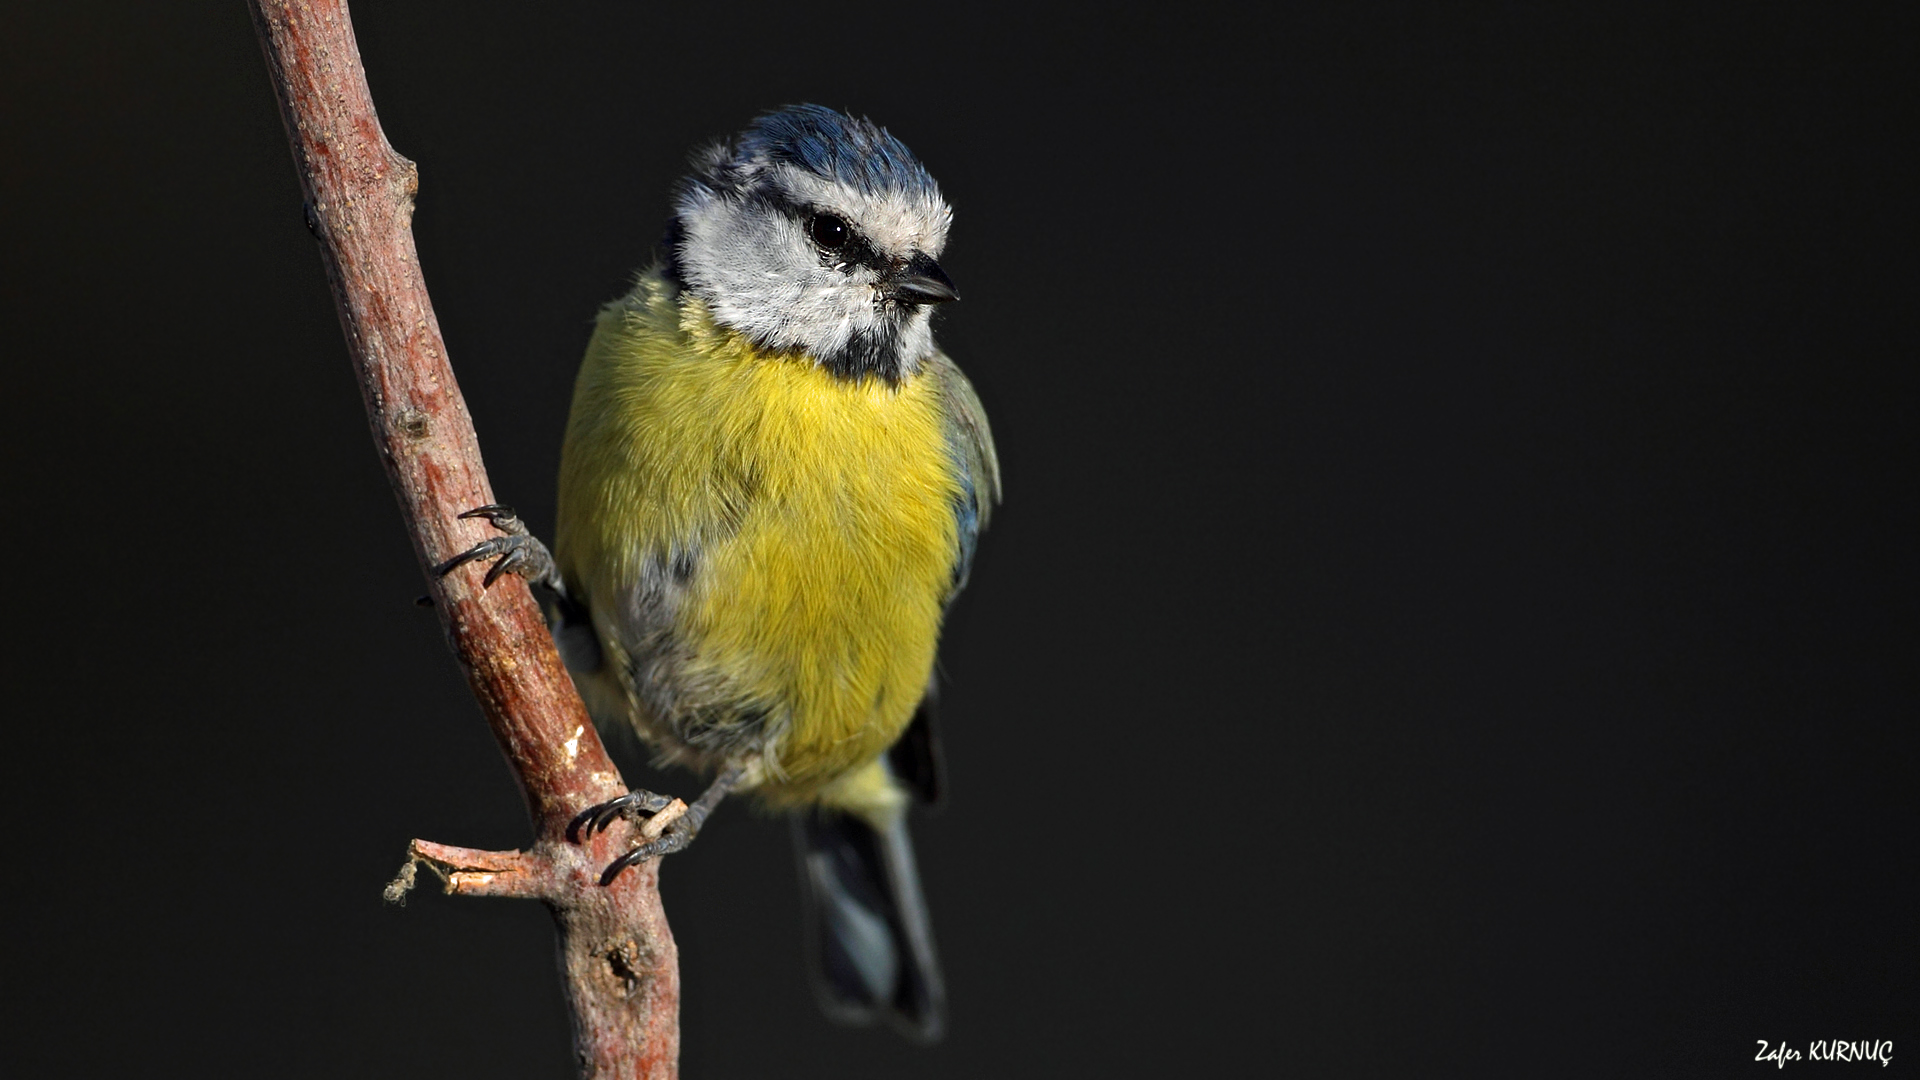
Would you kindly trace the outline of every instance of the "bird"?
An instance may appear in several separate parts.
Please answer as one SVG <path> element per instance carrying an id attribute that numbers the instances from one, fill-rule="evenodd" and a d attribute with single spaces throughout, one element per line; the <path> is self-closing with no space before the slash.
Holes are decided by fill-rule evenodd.
<path id="1" fill-rule="evenodd" d="M 945 614 L 968 580 L 978 538 L 1001 494 L 999 463 L 981 400 L 958 366 L 933 341 L 932 313 L 960 295 L 939 263 L 954 215 L 930 173 L 900 140 L 870 120 L 814 104 L 765 112 L 737 135 L 697 150 L 676 195 L 660 258 L 600 312 L 578 374 L 562 452 L 555 543 L 549 551 L 505 505 L 475 508 L 501 533 L 438 568 L 491 559 L 486 583 L 510 571 L 543 588 L 557 646 L 598 725 L 632 727 L 661 762 L 689 766 L 714 780 L 667 830 L 607 866 L 603 884 L 636 863 L 685 848 L 729 791 L 746 791 L 793 820 L 815 990 L 829 1017 L 854 1024 L 884 1020 L 915 1042 L 942 1037 L 947 1001 L 907 826 L 908 804 L 938 800 L 943 780 L 935 724 L 937 643 Z M 576 817 L 574 834 L 661 811 L 673 800 L 639 789 Z"/>

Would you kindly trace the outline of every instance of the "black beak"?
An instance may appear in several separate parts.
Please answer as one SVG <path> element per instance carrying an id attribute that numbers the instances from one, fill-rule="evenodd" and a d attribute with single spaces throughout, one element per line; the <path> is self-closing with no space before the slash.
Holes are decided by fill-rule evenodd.
<path id="1" fill-rule="evenodd" d="M 916 253 L 912 259 L 890 279 L 887 291 L 889 298 L 901 303 L 934 304 L 957 301 L 960 297 L 953 284 L 935 260 L 923 253 Z"/>

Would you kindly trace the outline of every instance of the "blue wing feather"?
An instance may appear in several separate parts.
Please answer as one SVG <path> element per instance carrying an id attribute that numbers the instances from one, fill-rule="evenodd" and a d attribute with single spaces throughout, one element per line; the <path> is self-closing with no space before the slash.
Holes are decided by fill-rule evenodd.
<path id="1" fill-rule="evenodd" d="M 973 387 L 949 357 L 937 353 L 930 361 L 933 374 L 941 380 L 946 404 L 948 444 L 960 483 L 960 491 L 954 501 L 958 546 L 951 585 L 946 601 L 949 605 L 967 583 L 980 532 L 985 528 L 992 508 L 1000 499 L 1000 482 L 997 458 L 985 414 Z"/>

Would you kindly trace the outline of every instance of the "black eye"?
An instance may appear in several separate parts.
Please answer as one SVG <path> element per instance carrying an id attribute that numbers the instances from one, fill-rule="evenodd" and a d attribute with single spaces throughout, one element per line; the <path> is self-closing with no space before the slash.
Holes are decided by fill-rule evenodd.
<path id="1" fill-rule="evenodd" d="M 851 228 L 844 219 L 829 213 L 820 213 L 812 216 L 807 223 L 807 231 L 812 240 L 821 247 L 828 250 L 837 250 L 845 246 L 852 238 Z"/>

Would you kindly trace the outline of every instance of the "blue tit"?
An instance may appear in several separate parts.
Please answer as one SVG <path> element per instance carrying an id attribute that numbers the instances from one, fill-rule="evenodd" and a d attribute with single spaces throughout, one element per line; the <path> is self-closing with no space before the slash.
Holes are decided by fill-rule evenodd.
<path id="1" fill-rule="evenodd" d="M 728 789 L 746 790 L 793 817 L 818 994 L 831 1017 L 859 1023 L 883 1016 L 912 1039 L 935 1040 L 944 1028 L 944 992 L 906 825 L 908 802 L 937 795 L 933 668 L 943 615 L 967 579 L 976 539 L 1000 493 L 997 459 L 981 403 L 959 368 L 933 342 L 932 309 L 959 296 L 939 264 L 953 213 L 923 165 L 886 129 L 830 109 L 805 104 L 764 115 L 734 139 L 699 151 L 678 193 L 663 260 L 600 313 L 578 377 L 561 460 L 557 539 L 550 558 L 503 509 L 482 508 L 510 533 L 477 550 L 559 593 L 556 640 L 597 722 L 631 725 L 659 758 L 715 775 L 711 788 L 664 835 L 609 866 L 607 880 L 634 862 L 683 847 Z M 664 797 L 640 791 L 583 815 L 588 828 L 666 806 Z"/>

